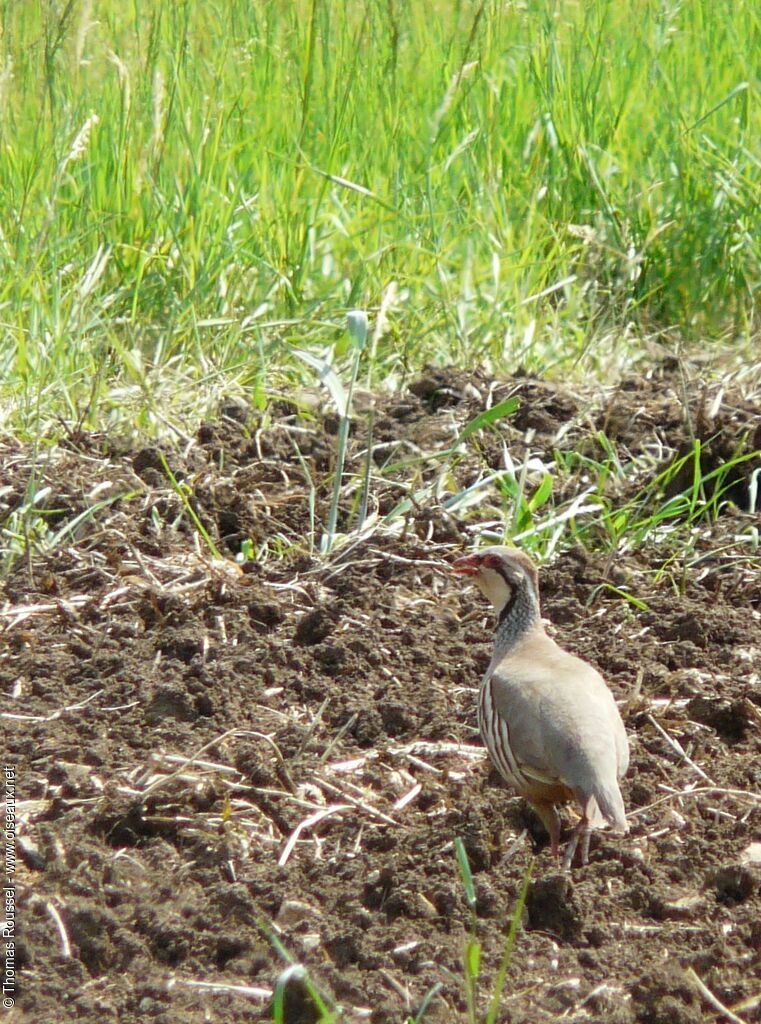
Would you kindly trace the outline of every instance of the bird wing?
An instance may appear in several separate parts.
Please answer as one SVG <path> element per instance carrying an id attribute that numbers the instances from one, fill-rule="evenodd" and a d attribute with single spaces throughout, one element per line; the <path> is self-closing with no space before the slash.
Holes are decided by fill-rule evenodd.
<path id="1" fill-rule="evenodd" d="M 496 711 L 508 723 L 511 748 L 516 761 L 527 777 L 563 784 L 573 791 L 585 807 L 593 797 L 604 818 L 620 827 L 625 827 L 623 804 L 617 782 L 628 765 L 628 741 L 614 698 L 599 673 L 589 665 L 562 649 L 546 634 L 533 634 L 501 658 L 490 671 L 491 689 Z"/>

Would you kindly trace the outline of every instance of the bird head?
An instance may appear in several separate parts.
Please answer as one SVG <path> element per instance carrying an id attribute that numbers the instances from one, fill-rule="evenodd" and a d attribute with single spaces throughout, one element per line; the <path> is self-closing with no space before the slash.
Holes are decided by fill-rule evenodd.
<path id="1" fill-rule="evenodd" d="M 453 564 L 452 568 L 456 574 L 471 577 L 476 585 L 490 601 L 499 616 L 520 592 L 524 591 L 538 606 L 538 582 L 537 571 L 531 559 L 521 551 L 501 546 L 493 546 L 459 558 Z"/>

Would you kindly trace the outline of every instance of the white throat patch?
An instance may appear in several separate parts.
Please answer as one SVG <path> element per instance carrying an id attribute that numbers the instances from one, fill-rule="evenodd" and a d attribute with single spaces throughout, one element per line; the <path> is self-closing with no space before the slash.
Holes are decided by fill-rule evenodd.
<path id="1" fill-rule="evenodd" d="M 493 569 L 482 567 L 479 572 L 474 578 L 475 583 L 484 595 L 491 603 L 497 613 L 501 612 L 511 597 L 512 589 L 508 584 L 501 573 Z"/>

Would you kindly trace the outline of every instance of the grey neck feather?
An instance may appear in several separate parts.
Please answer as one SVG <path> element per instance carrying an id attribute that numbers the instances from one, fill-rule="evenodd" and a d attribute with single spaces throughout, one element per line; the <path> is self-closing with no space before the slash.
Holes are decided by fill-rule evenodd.
<path id="1" fill-rule="evenodd" d="M 540 619 L 540 613 L 538 599 L 528 581 L 523 581 L 519 587 L 513 590 L 510 598 L 499 614 L 494 645 L 495 654 L 503 654 L 512 648 L 524 634 L 528 632 Z"/>

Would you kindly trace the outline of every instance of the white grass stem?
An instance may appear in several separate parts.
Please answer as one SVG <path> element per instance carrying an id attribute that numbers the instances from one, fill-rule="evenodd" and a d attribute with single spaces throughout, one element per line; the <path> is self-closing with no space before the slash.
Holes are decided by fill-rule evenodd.
<path id="1" fill-rule="evenodd" d="M 746 1022 L 727 1007 L 717 998 L 705 984 L 691 967 L 687 967 L 686 973 L 696 986 L 705 1000 L 720 1014 L 734 1024 L 746 1024 Z"/>

